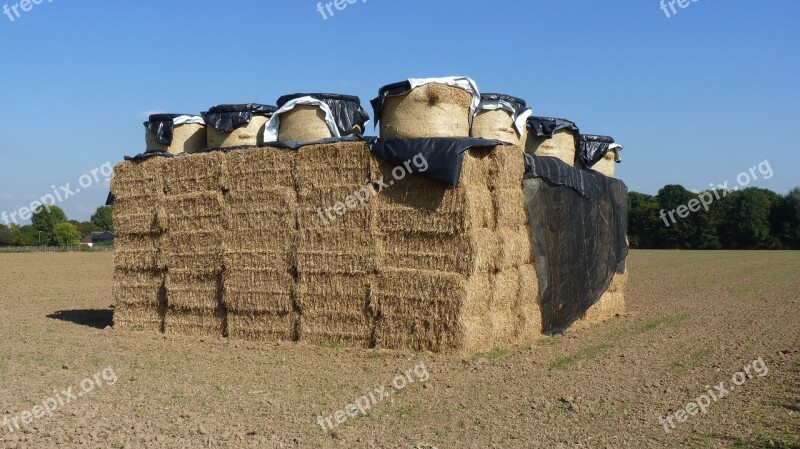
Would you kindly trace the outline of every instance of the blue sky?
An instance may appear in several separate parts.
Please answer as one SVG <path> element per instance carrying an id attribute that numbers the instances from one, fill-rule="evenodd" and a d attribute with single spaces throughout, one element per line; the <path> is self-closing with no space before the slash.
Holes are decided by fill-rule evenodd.
<path id="1" fill-rule="evenodd" d="M 695 190 L 729 180 L 732 186 L 738 174 L 767 159 L 775 175 L 751 184 L 784 193 L 800 184 L 797 135 L 800 69 L 800 1 L 699 0 L 668 19 L 656 0 L 488 1 L 361 0 L 325 20 L 316 8 L 317 1 L 82 1 L 46 0 L 14 20 L 0 14 L 0 211 L 14 211 L 67 182 L 75 189 L 82 174 L 144 150 L 144 120 L 149 112 L 198 113 L 217 103 L 258 102 L 271 104 L 286 93 L 322 91 L 359 95 L 366 106 L 381 85 L 411 77 L 466 75 L 474 78 L 483 92 L 503 92 L 525 98 L 538 114 L 575 120 L 584 132 L 612 135 L 626 147 L 618 175 L 633 190 L 653 194 L 665 184 L 678 183 Z M 107 195 L 108 185 L 101 181 L 60 203 L 71 218 L 86 220 Z M 10 7 L 20 0 L 0 0 Z"/>

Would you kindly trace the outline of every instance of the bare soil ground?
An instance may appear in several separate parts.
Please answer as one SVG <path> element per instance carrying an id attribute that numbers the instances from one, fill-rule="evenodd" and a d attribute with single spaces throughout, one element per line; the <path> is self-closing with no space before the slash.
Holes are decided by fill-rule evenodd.
<path id="1" fill-rule="evenodd" d="M 799 448 L 800 438 L 800 252 L 655 252 L 633 251 L 630 259 L 629 316 L 520 348 L 503 348 L 473 357 L 248 343 L 218 339 L 194 339 L 112 330 L 112 259 L 110 254 L 0 254 L 0 448 L 47 447 L 230 447 L 393 448 L 682 447 Z M 732 376 L 760 357 L 769 369 L 764 377 L 754 376 L 700 413 L 667 432 L 658 422 L 721 382 L 733 387 Z M 350 417 L 332 431 L 324 432 L 316 417 L 331 415 L 364 394 L 384 386 L 394 393 L 371 406 L 367 416 Z M 82 381 L 110 367 L 117 380 L 112 386 L 102 376 L 93 391 L 59 405 L 51 416 L 33 407 L 69 388 L 82 393 Z M 393 377 L 423 363 L 429 376 L 426 382 L 417 381 L 400 390 L 390 390 Z M 26 410 L 42 415 L 27 426 L 18 420 Z"/>

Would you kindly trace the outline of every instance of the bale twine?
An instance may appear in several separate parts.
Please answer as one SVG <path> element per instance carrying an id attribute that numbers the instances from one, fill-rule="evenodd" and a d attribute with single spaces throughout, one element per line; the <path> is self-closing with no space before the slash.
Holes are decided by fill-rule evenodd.
<path id="1" fill-rule="evenodd" d="M 514 122 L 512 113 L 508 111 L 500 109 L 495 110 L 483 110 L 477 113 L 473 121 L 472 130 L 472 136 L 477 138 L 492 139 L 510 143 L 517 146 L 523 147 L 527 133 L 520 134 L 514 127 Z"/>
<path id="2" fill-rule="evenodd" d="M 213 127 L 208 127 L 208 132 L 207 143 L 209 148 L 224 148 L 244 146 L 255 146 L 264 144 L 264 132 L 265 126 L 268 120 L 268 117 L 258 115 L 254 115 L 249 124 L 240 128 L 236 129 L 229 133 L 224 133 L 219 131 Z"/>
<path id="3" fill-rule="evenodd" d="M 472 102 L 472 94 L 460 88 L 436 83 L 431 83 L 418 87 L 403 95 L 386 97 L 381 112 L 381 137 L 385 139 L 406 138 L 444 137 L 468 137 L 470 130 L 470 109 Z"/>
<path id="4" fill-rule="evenodd" d="M 207 139 L 207 130 L 205 125 L 189 123 L 174 125 L 173 137 L 171 145 L 165 145 L 158 142 L 149 130 L 146 130 L 146 152 L 165 152 L 173 154 L 187 153 L 191 154 L 197 152 L 206 147 Z"/>
<path id="5" fill-rule="evenodd" d="M 304 142 L 312 142 L 333 137 L 333 135 L 325 119 L 325 112 L 319 107 L 308 105 L 296 105 L 293 109 L 281 114 L 280 125 L 278 135 L 278 140 L 285 142 L 293 141 Z"/>
<path id="6" fill-rule="evenodd" d="M 538 137 L 532 133 L 528 133 L 525 146 L 525 152 L 534 156 L 554 157 L 559 159 L 571 166 L 575 166 L 576 156 L 576 149 L 575 132 L 569 129 L 562 129 L 554 133 L 552 138 Z"/>

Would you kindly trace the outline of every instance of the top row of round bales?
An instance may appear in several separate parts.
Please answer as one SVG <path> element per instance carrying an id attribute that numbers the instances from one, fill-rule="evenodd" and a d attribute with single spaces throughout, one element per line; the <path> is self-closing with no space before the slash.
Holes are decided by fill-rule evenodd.
<path id="1" fill-rule="evenodd" d="M 504 141 L 523 148 L 530 155 L 557 157 L 569 165 L 584 168 L 589 167 L 613 178 L 615 162 L 619 162 L 619 152 L 622 148 L 607 136 L 582 136 L 577 126 L 568 120 L 534 116 L 524 100 L 506 94 L 481 94 L 475 82 L 467 77 L 411 79 L 382 87 L 372 104 L 376 122 L 380 124 L 380 137 L 384 139 L 411 138 L 449 138 L 472 137 Z M 147 152 L 192 153 L 208 148 L 228 148 L 246 146 L 262 146 L 271 142 L 313 142 L 352 135 L 364 135 L 369 117 L 357 96 L 312 93 L 287 95 L 278 99 L 277 106 L 258 104 L 216 105 L 200 115 L 180 114 L 153 114 L 145 124 Z M 581 146 L 601 145 L 602 151 L 593 151 L 593 160 L 587 160 Z"/>

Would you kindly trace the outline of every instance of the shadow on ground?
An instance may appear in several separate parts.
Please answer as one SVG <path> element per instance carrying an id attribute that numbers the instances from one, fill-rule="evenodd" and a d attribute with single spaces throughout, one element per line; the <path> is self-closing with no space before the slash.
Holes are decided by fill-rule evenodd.
<path id="1" fill-rule="evenodd" d="M 74 323 L 75 324 L 101 329 L 111 326 L 113 321 L 113 309 L 93 309 L 91 310 L 75 310 L 59 311 L 47 316 L 47 318 Z"/>

